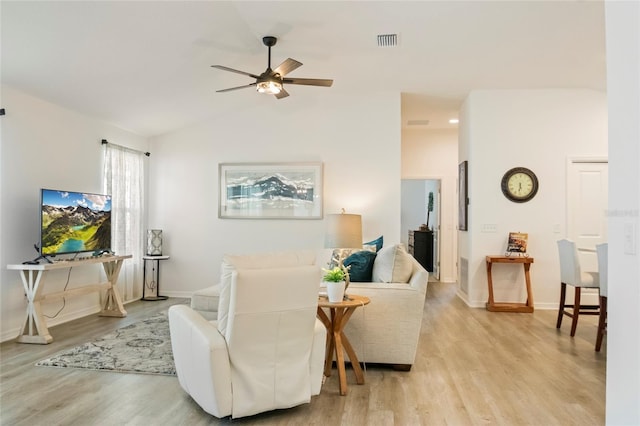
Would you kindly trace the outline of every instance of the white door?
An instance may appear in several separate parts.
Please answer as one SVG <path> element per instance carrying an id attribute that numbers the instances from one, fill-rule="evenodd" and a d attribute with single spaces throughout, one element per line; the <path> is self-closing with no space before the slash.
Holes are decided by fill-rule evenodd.
<path id="1" fill-rule="evenodd" d="M 585 271 L 597 271 L 597 261 L 595 253 L 595 245 L 607 241 L 607 226 L 606 213 L 608 206 L 608 159 L 571 159 L 568 166 L 567 183 L 568 210 L 567 225 L 567 237 L 575 242 L 580 252 L 581 267 Z"/>

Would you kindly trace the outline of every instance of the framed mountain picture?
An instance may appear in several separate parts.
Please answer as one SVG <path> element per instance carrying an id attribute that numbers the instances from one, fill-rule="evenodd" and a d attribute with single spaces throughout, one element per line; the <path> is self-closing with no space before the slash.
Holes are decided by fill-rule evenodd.
<path id="1" fill-rule="evenodd" d="M 323 219 L 323 166 L 321 162 L 315 163 L 219 163 L 219 207 L 218 218 L 247 219 Z"/>

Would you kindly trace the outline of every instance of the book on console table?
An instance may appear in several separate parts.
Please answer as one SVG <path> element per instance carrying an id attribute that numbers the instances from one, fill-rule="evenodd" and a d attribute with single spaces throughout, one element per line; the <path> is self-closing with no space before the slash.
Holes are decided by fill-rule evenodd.
<path id="1" fill-rule="evenodd" d="M 508 238 L 508 243 L 507 247 L 506 256 L 514 255 L 527 256 L 526 252 L 527 252 L 528 233 L 514 232 L 510 232 Z"/>

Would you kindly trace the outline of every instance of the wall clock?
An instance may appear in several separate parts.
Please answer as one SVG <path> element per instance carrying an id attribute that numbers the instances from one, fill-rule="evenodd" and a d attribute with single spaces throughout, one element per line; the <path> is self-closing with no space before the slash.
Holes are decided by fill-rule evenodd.
<path id="1" fill-rule="evenodd" d="M 518 202 L 520 203 L 529 201 L 535 196 L 538 190 L 538 179 L 534 172 L 529 169 L 522 167 L 517 167 L 509 170 L 503 176 L 501 183 L 501 189 L 506 198 L 514 202 Z"/>

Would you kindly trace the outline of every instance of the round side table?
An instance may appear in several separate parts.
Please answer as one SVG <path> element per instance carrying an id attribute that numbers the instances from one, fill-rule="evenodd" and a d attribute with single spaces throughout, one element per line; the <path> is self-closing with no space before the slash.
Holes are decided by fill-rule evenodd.
<path id="1" fill-rule="evenodd" d="M 143 292 L 141 301 L 155 301 L 168 299 L 168 296 L 162 296 L 159 294 L 160 262 L 162 260 L 168 260 L 169 256 L 158 255 L 154 256 L 148 255 L 150 256 L 143 256 Z M 150 280 L 147 279 L 147 263 L 151 263 L 151 267 Z M 147 288 L 152 294 L 148 296 L 145 295 Z"/>
<path id="2" fill-rule="evenodd" d="M 344 352 L 346 352 L 356 377 L 356 383 L 361 385 L 364 384 L 364 374 L 361 367 L 354 350 L 343 330 L 353 313 L 358 307 L 366 305 L 370 303 L 370 298 L 363 296 L 348 294 L 347 299 L 342 301 L 333 303 L 328 301 L 326 296 L 319 296 L 317 312 L 317 315 L 327 329 L 327 336 L 325 362 L 324 375 L 328 378 L 331 374 L 331 370 L 334 354 L 338 370 L 340 395 L 347 395 L 347 387 Z M 323 308 L 328 309 L 329 317 Z"/>

